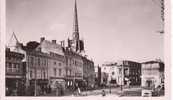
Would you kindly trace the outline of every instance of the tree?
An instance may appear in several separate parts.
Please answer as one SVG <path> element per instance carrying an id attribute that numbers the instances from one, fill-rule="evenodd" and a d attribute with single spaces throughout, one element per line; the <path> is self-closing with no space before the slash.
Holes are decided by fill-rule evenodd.
<path id="1" fill-rule="evenodd" d="M 40 45 L 41 44 L 35 41 L 31 41 L 26 44 L 26 48 L 29 50 L 33 50 L 37 48 L 39 44 Z"/>

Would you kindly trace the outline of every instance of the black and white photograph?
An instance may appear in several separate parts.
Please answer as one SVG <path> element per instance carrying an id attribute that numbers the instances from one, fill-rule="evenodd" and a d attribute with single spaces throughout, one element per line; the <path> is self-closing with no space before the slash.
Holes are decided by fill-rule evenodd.
<path id="1" fill-rule="evenodd" d="M 143 97 L 147 98 L 152 97 L 165 97 L 167 89 L 166 86 L 166 77 L 170 72 L 165 70 L 172 66 L 166 63 L 165 49 L 165 35 L 170 33 L 166 30 L 165 3 L 166 0 L 5 0 L 6 15 L 5 26 L 5 62 L 4 67 L 5 73 L 4 77 L 5 83 L 4 85 L 5 97 L 24 97 L 28 98 L 33 97 L 57 97 L 55 98 L 64 97 L 83 97 L 102 97 L 100 98 L 113 97 L 119 98 L 126 97 Z"/>

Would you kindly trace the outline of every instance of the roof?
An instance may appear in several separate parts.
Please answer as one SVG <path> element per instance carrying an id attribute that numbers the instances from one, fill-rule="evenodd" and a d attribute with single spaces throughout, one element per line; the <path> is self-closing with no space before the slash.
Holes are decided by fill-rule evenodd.
<path id="1" fill-rule="evenodd" d="M 164 63 L 160 61 L 150 60 L 152 61 L 142 62 L 142 64 L 147 64 L 160 63 Z"/>
<path id="2" fill-rule="evenodd" d="M 24 54 L 19 53 L 11 51 L 10 50 L 9 48 L 6 48 L 6 55 L 5 53 L 6 57 L 10 56 L 11 57 L 15 57 L 23 59 L 24 58 Z"/>
<path id="3" fill-rule="evenodd" d="M 60 55 L 64 55 L 63 49 L 61 45 L 56 43 L 52 43 L 51 41 L 45 40 L 41 42 L 39 46 L 41 48 L 42 52 L 48 53 L 52 52 Z"/>

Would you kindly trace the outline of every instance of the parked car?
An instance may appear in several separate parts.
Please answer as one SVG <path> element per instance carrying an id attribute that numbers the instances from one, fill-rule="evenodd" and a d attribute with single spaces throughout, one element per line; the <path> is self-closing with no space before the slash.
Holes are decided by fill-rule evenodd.
<path id="1" fill-rule="evenodd" d="M 158 85 L 155 89 L 154 87 L 152 88 L 143 88 L 142 91 L 142 96 L 144 97 L 157 96 L 164 95 L 164 84 L 162 84 Z"/>
<path id="2" fill-rule="evenodd" d="M 154 90 L 153 88 L 152 95 L 153 96 L 159 96 L 164 94 L 164 84 L 162 84 L 158 85 Z"/>
<path id="3" fill-rule="evenodd" d="M 152 90 L 148 89 L 143 89 L 142 92 L 142 96 L 145 97 L 151 97 L 152 95 Z"/>

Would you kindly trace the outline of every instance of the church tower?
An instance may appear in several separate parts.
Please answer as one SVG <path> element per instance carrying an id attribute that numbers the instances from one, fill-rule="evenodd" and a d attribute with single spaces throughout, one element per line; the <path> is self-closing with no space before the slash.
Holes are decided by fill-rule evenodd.
<path id="1" fill-rule="evenodd" d="M 74 16 L 73 29 L 73 35 L 72 36 L 73 40 L 79 40 L 79 30 L 78 21 L 77 8 L 76 0 L 75 1 L 74 12 Z"/>
<path id="2" fill-rule="evenodd" d="M 80 52 L 84 51 L 84 44 L 82 40 L 80 40 L 79 33 L 78 17 L 77 12 L 77 5 L 76 0 L 75 1 L 74 11 L 74 15 L 73 30 L 71 44 L 71 46 L 72 50 L 78 53 L 82 53 Z"/>

